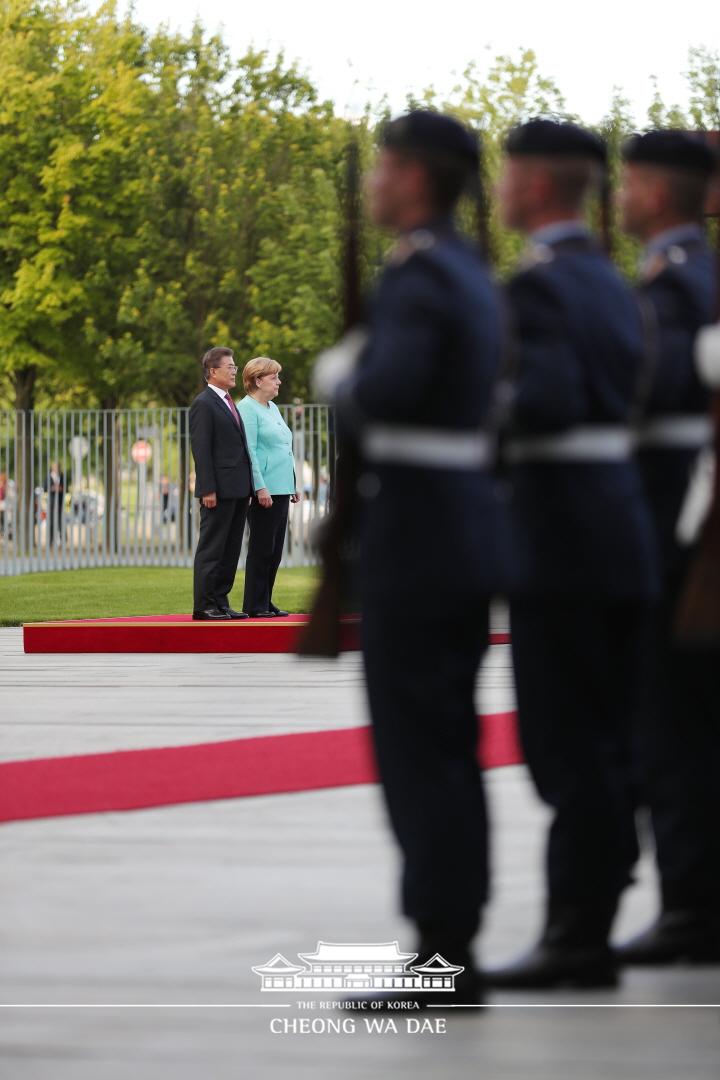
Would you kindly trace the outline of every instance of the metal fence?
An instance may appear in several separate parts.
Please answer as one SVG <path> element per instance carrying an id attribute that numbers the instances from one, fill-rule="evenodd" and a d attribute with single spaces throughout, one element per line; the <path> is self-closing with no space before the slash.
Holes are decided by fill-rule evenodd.
<path id="1" fill-rule="evenodd" d="M 189 409 L 156 409 L 25 412 L 0 411 L 0 577 L 35 571 L 104 566 L 191 566 L 199 527 L 198 501 L 194 497 L 194 475 L 189 436 Z M 304 566 L 315 562 L 310 540 L 313 525 L 327 510 L 329 484 L 335 456 L 331 410 L 322 405 L 288 405 L 279 407 L 292 431 L 300 502 L 291 506 L 283 560 L 285 566 Z"/>

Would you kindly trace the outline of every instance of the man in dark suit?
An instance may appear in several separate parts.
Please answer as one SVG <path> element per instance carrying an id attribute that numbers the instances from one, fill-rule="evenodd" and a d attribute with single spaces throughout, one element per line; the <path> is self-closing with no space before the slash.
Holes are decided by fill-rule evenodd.
<path id="1" fill-rule="evenodd" d="M 54 461 L 50 463 L 50 469 L 46 478 L 45 487 L 48 497 L 48 504 L 49 541 L 52 546 L 56 534 L 62 538 L 65 491 L 65 475 L 61 470 L 58 462 Z"/>
<path id="2" fill-rule="evenodd" d="M 703 232 L 704 201 L 716 163 L 716 155 L 700 137 L 666 129 L 632 137 L 623 148 L 624 169 L 619 201 L 625 230 L 645 243 L 638 292 L 652 322 L 655 346 L 648 375 L 644 419 L 639 432 L 639 461 L 661 551 L 662 594 L 654 629 L 654 647 L 647 695 L 642 712 L 639 745 L 643 803 L 650 806 L 661 889 L 661 912 L 654 925 L 616 951 L 623 964 L 648 965 L 685 961 L 720 963 L 720 681 L 716 655 L 680 648 L 674 639 L 673 620 L 694 548 L 678 538 L 677 526 L 699 452 L 712 444 L 709 391 L 701 382 L 694 360 L 694 341 L 702 325 L 712 322 L 715 293 L 714 257 Z"/>
<path id="3" fill-rule="evenodd" d="M 200 499 L 200 533 L 194 563 L 194 603 L 193 618 L 197 620 L 224 620 L 247 618 L 246 614 L 230 609 L 229 596 L 233 586 L 239 558 L 248 506 L 253 493 L 251 461 L 243 424 L 230 392 L 235 387 L 237 368 L 234 363 L 232 349 L 218 346 L 209 350 L 201 360 L 208 386 L 193 402 L 189 415 L 191 444 L 196 473 L 195 496 Z"/>
<path id="4" fill-rule="evenodd" d="M 630 425 L 644 353 L 642 326 L 635 299 L 585 227 L 585 201 L 603 182 L 605 146 L 596 136 L 573 125 L 535 119 L 509 133 L 499 194 L 505 223 L 528 236 L 531 244 L 520 272 L 509 282 L 508 295 L 517 341 L 505 450 L 517 536 L 525 544 L 524 564 L 511 597 L 511 631 L 519 726 L 525 757 L 538 793 L 553 811 L 547 854 L 547 906 L 544 932 L 533 950 L 511 966 L 488 974 L 492 985 L 509 989 L 615 985 L 618 967 L 607 942 L 618 904 L 637 857 L 630 728 L 638 694 L 650 599 L 657 588 L 653 532 L 632 450 Z"/>
<path id="5" fill-rule="evenodd" d="M 455 230 L 453 212 L 462 192 L 477 183 L 479 155 L 476 136 L 452 118 L 419 109 L 391 122 L 384 128 L 378 160 L 369 182 L 370 211 L 375 222 L 398 237 L 370 304 L 367 341 L 354 371 L 335 387 L 338 420 L 356 441 L 362 459 L 359 581 L 362 605 L 364 662 L 376 754 L 390 820 L 403 856 L 402 907 L 418 933 L 417 950 L 423 961 L 440 953 L 449 963 L 465 968 L 455 981 L 454 1003 L 478 1003 L 481 993 L 471 949 L 488 891 L 485 800 L 476 751 L 475 678 L 488 641 L 488 600 L 498 586 L 498 545 L 488 416 L 501 352 L 501 322 L 494 289 L 481 253 Z"/>

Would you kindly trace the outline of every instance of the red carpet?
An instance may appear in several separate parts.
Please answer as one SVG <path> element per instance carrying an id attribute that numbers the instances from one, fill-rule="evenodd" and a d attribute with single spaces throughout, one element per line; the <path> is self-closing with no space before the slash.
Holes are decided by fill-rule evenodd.
<path id="1" fill-rule="evenodd" d="M 25 653 L 283 653 L 295 651 L 299 629 L 307 620 L 307 615 L 298 614 L 278 619 L 253 619 L 214 623 L 208 622 L 193 622 L 190 615 L 165 615 L 122 618 L 31 623 L 22 626 Z M 359 620 L 356 615 L 343 618 L 342 647 L 344 651 L 359 649 Z M 503 633 L 492 633 L 491 644 L 507 644 L 509 636 Z"/>
<path id="2" fill-rule="evenodd" d="M 144 808 L 183 803 L 310 790 L 368 783 L 377 780 L 368 727 L 260 737 L 192 745 L 18 761 L 0 764 L 0 821 L 5 821 Z M 484 716 L 478 758 L 489 768 L 520 763 L 521 759 L 512 712 Z"/>

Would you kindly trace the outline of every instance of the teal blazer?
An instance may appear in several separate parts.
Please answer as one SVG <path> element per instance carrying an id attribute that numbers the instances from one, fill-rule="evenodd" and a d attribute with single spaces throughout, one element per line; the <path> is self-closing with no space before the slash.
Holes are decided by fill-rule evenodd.
<path id="1" fill-rule="evenodd" d="M 293 494 L 296 489 L 295 469 L 292 445 L 292 433 L 273 401 L 266 407 L 247 395 L 238 406 L 245 428 L 252 466 L 255 490 L 266 488 L 271 495 Z"/>

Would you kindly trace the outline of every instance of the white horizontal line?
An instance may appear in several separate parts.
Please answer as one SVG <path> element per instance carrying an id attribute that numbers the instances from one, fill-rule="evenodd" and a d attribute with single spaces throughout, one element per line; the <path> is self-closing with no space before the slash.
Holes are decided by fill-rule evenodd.
<path id="1" fill-rule="evenodd" d="M 457 1009 L 469 1008 L 490 1009 L 641 1009 L 720 1009 L 720 1004 L 698 1003 L 679 1003 L 675 1004 L 665 1003 L 630 1003 L 618 1004 L 596 1003 L 522 1003 L 506 1004 L 493 1003 L 491 1004 L 446 1004 L 428 1004 L 426 1008 Z"/>
<path id="2" fill-rule="evenodd" d="M 428 1004 L 426 1008 L 445 1009 L 649 1009 L 720 1009 L 720 1004 L 702 1003 L 629 1003 L 618 1004 L 596 1003 L 526 1003 L 456 1004 Z M 292 1008 L 292 1004 L 286 1003 L 260 1004 L 232 1003 L 161 1003 L 157 1004 L 109 1003 L 66 1004 L 60 1003 L 18 1003 L 0 1004 L 0 1009 L 157 1009 L 214 1009 L 263 1008 L 267 1009 Z"/>
<path id="3" fill-rule="evenodd" d="M 171 1008 L 175 1009 L 250 1008 L 292 1008 L 291 1004 L 281 1003 L 265 1004 L 219 1003 L 206 1004 L 200 1003 L 160 1003 L 156 1004 L 122 1003 L 90 1003 L 74 1004 L 52 1003 L 47 1004 L 39 1003 L 14 1003 L 10 1004 L 0 1004 L 0 1008 L 12 1009 L 27 1008 L 50 1009 L 60 1008 L 95 1009 L 111 1008 L 140 1009 Z"/>

